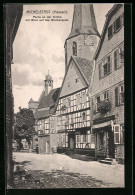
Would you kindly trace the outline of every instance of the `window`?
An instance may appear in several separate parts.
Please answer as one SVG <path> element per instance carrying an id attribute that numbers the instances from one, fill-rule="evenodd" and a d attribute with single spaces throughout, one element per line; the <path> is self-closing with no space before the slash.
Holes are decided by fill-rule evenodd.
<path id="1" fill-rule="evenodd" d="M 98 110 L 97 111 L 98 106 L 98 103 L 100 103 L 100 96 L 97 96 L 96 99 L 96 113 Z"/>
<path id="2" fill-rule="evenodd" d="M 114 127 L 114 142 L 115 144 L 119 144 L 120 142 L 120 125 L 114 125 L 113 129 Z"/>
<path id="3" fill-rule="evenodd" d="M 67 99 L 67 107 L 70 107 L 71 103 L 70 97 L 68 98 Z"/>
<path id="4" fill-rule="evenodd" d="M 119 99 L 121 105 L 122 104 L 124 103 L 124 86 L 122 86 L 124 85 L 120 86 L 120 98 L 119 96 L 120 100 Z"/>
<path id="5" fill-rule="evenodd" d="M 109 91 L 103 93 L 103 100 L 108 100 L 109 96 L 108 92 Z"/>
<path id="6" fill-rule="evenodd" d="M 65 134 L 63 134 L 63 145 L 65 143 L 66 139 L 65 138 Z"/>
<path id="7" fill-rule="evenodd" d="M 115 24 L 115 32 L 119 32 L 118 31 L 121 27 L 121 16 L 120 16 L 116 19 Z"/>
<path id="8" fill-rule="evenodd" d="M 114 51 L 114 69 L 116 70 L 121 66 L 124 64 L 124 46 L 123 45 L 119 47 L 119 48 Z"/>
<path id="9" fill-rule="evenodd" d="M 84 91 L 82 94 L 82 103 L 85 103 L 86 101 L 86 93 Z"/>
<path id="10" fill-rule="evenodd" d="M 123 65 L 124 63 L 124 45 L 122 45 L 119 49 L 119 53 L 120 65 Z"/>
<path id="11" fill-rule="evenodd" d="M 82 120 L 85 121 L 86 119 L 86 113 L 84 111 L 82 114 Z"/>
<path id="12" fill-rule="evenodd" d="M 121 129 L 120 134 L 120 143 L 123 144 L 124 144 L 124 124 L 121 124 L 120 128 L 121 126 L 120 131 Z"/>
<path id="13" fill-rule="evenodd" d="M 76 97 L 76 105 L 79 105 L 80 104 L 80 100 L 81 100 L 80 94 L 77 94 Z"/>
<path id="14" fill-rule="evenodd" d="M 65 124 L 68 125 L 69 123 L 69 115 L 67 115 L 65 120 Z"/>
<path id="15" fill-rule="evenodd" d="M 105 76 L 109 74 L 110 72 L 110 56 L 109 56 L 104 60 L 103 69 L 103 75 Z"/>
<path id="16" fill-rule="evenodd" d="M 71 124 L 73 124 L 73 115 L 71 115 Z"/>
<path id="17" fill-rule="evenodd" d="M 75 81 L 75 83 L 78 83 L 79 82 L 79 78 L 76 78 Z"/>
<path id="18" fill-rule="evenodd" d="M 124 85 L 122 85 L 120 86 L 115 88 L 115 105 L 116 107 L 122 104 L 124 104 Z"/>
<path id="19" fill-rule="evenodd" d="M 118 50 L 115 50 L 114 53 L 114 69 L 116 70 L 118 67 Z"/>
<path id="20" fill-rule="evenodd" d="M 77 56 L 77 43 L 75 42 L 73 42 L 73 46 L 72 47 L 73 51 L 73 55 Z"/>
<path id="21" fill-rule="evenodd" d="M 51 127 L 49 128 L 54 129 L 54 121 L 51 121 L 50 124 Z"/>
<path id="22" fill-rule="evenodd" d="M 103 68 L 104 72 L 104 77 L 107 73 L 107 64 L 108 63 L 104 64 Z"/>
<path id="23" fill-rule="evenodd" d="M 87 134 L 83 135 L 83 143 L 86 143 L 87 141 L 87 135 L 85 135 Z"/>
<path id="24" fill-rule="evenodd" d="M 76 135 L 76 142 L 79 143 L 80 141 L 80 135 Z"/>
<path id="25" fill-rule="evenodd" d="M 103 61 L 99 63 L 99 68 L 98 66 L 99 70 L 99 79 L 100 79 L 108 75 L 111 71 L 111 56 L 110 55 L 106 57 L 106 59 L 105 57 Z"/>
<path id="26" fill-rule="evenodd" d="M 115 90 L 115 106 L 117 107 L 119 104 L 119 100 L 118 102 L 119 98 L 118 87 L 116 87 Z"/>
<path id="27" fill-rule="evenodd" d="M 96 99 L 98 104 L 100 101 L 100 96 L 99 97 L 98 95 Z"/>
<path id="28" fill-rule="evenodd" d="M 63 99 L 63 106 L 66 106 L 66 99 Z"/>
<path id="29" fill-rule="evenodd" d="M 111 24 L 108 28 L 108 40 L 112 38 L 113 35 L 119 31 L 124 24 L 124 13 L 116 19 L 113 24 Z"/>
<path id="30" fill-rule="evenodd" d="M 113 25 L 111 25 L 110 27 L 109 25 L 108 32 L 108 39 L 112 39 L 111 38 L 113 35 Z"/>

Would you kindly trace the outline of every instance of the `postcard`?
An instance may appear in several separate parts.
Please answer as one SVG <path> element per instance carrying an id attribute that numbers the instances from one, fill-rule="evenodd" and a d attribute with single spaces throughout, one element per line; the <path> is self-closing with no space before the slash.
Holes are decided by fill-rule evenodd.
<path id="1" fill-rule="evenodd" d="M 7 189 L 55 189 L 88 188 L 125 188 L 125 113 L 124 58 L 124 4 L 101 3 L 91 4 L 20 4 L 5 4 L 6 19 L 5 21 L 6 31 L 6 137 Z"/>

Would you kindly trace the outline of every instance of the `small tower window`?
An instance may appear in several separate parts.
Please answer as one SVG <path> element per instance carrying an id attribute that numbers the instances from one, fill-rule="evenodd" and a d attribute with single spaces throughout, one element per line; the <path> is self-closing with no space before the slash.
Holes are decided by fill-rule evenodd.
<path id="1" fill-rule="evenodd" d="M 79 82 L 79 78 L 76 78 L 75 81 L 75 83 L 78 83 Z"/>
<path id="2" fill-rule="evenodd" d="M 72 46 L 73 51 L 73 55 L 77 56 L 77 43 L 75 42 L 73 42 L 73 48 Z"/>

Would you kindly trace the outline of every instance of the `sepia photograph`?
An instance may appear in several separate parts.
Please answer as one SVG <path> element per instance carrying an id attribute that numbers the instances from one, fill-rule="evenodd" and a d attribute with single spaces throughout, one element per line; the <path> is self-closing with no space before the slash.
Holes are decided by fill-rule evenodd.
<path id="1" fill-rule="evenodd" d="M 103 3 L 67 4 L 7 4 L 5 6 L 5 21 L 6 61 L 6 125 L 6 189 L 50 189 L 91 188 L 125 188 L 125 104 L 124 49 L 124 4 Z"/>

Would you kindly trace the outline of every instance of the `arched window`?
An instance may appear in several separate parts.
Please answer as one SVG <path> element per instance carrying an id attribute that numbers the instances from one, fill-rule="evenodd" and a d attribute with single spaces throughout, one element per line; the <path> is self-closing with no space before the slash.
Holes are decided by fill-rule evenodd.
<path id="1" fill-rule="evenodd" d="M 73 46 L 72 47 L 73 51 L 73 55 L 77 56 L 77 43 L 75 42 L 73 42 Z"/>

